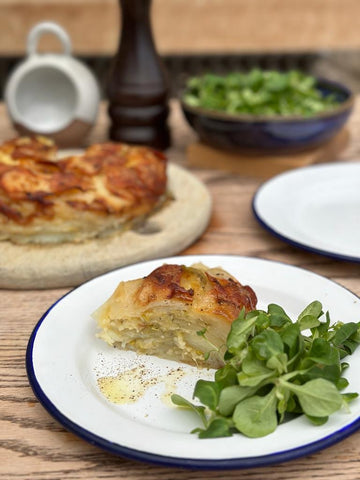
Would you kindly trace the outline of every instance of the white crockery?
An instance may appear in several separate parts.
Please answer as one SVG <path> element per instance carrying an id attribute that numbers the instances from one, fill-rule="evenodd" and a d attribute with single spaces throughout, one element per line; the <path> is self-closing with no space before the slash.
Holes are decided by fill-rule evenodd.
<path id="1" fill-rule="evenodd" d="M 67 32 L 54 22 L 43 22 L 38 24 L 30 31 L 27 42 L 27 57 L 18 65 L 10 76 L 5 89 L 5 100 L 9 114 L 16 129 L 23 134 L 38 134 L 50 136 L 63 145 L 76 145 L 95 122 L 97 115 L 100 98 L 99 88 L 96 79 L 88 67 L 71 55 L 71 42 Z M 49 33 L 55 35 L 59 40 L 62 46 L 62 53 L 39 53 L 37 49 L 41 35 Z"/>
<path id="2" fill-rule="evenodd" d="M 276 236 L 295 246 L 312 252 L 347 261 L 360 262 L 360 162 L 341 162 L 309 166 L 283 173 L 268 180 L 257 191 L 253 199 L 253 209 L 255 216 L 262 226 Z"/>

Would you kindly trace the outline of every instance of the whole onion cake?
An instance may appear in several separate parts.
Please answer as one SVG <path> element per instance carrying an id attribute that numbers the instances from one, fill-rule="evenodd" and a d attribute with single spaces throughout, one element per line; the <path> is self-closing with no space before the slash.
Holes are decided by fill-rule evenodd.
<path id="1" fill-rule="evenodd" d="M 161 153 L 146 147 L 114 143 L 94 144 L 79 154 L 58 159 L 58 150 L 53 141 L 43 137 L 21 137 L 3 143 L 0 147 L 0 240 L 22 243 L 49 244 L 67 242 L 81 242 L 88 239 L 100 237 L 132 227 L 134 223 L 139 222 L 161 205 L 167 197 L 166 157 Z"/>

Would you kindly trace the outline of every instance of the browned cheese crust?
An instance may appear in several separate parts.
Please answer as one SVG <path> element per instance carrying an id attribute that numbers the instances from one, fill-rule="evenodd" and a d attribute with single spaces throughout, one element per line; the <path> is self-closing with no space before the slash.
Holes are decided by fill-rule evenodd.
<path id="1" fill-rule="evenodd" d="M 0 148 L 0 240 L 9 240 L 22 243 L 56 243 L 66 241 L 78 242 L 89 238 L 101 236 L 131 225 L 134 220 L 142 218 L 151 212 L 164 198 L 166 191 L 166 160 L 163 154 L 146 147 L 139 147 L 113 143 L 98 144 L 90 147 L 81 154 L 57 160 L 57 148 L 51 140 L 41 137 L 23 137 L 4 143 Z"/>
<path id="2" fill-rule="evenodd" d="M 167 264 L 158 268 L 143 279 L 135 295 L 134 301 L 143 307 L 148 307 L 153 303 L 172 300 L 181 302 L 187 305 L 193 305 L 199 313 L 203 312 L 219 316 L 230 324 L 237 317 L 243 308 L 248 312 L 255 308 L 257 300 L 254 291 L 248 286 L 244 286 L 231 276 L 222 270 L 218 269 L 208 269 L 202 270 L 200 266 L 186 267 L 182 265 L 171 265 Z"/>
<path id="3" fill-rule="evenodd" d="M 248 312 L 256 308 L 257 300 L 255 292 L 248 286 L 244 286 L 233 277 L 221 268 L 208 268 L 201 264 L 196 264 L 190 267 L 164 264 L 144 278 L 120 283 L 113 295 L 93 314 L 101 330 L 99 336 L 111 345 L 144 353 L 201 366 L 218 367 L 222 365 L 226 339 L 232 323 L 243 309 Z"/>

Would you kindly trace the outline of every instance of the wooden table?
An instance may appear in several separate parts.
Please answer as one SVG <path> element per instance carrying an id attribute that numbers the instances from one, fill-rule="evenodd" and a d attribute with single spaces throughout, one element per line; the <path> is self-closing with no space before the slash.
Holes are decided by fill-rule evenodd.
<path id="1" fill-rule="evenodd" d="M 65 289 L 44 291 L 0 291 L 0 377 L 1 381 L 0 400 L 0 478 L 5 480 L 24 479 L 29 480 L 56 479 L 116 479 L 137 480 L 145 477 L 150 480 L 166 479 L 179 480 L 215 479 L 219 478 L 263 480 L 300 479 L 324 479 L 351 480 L 360 479 L 360 431 L 336 445 L 307 457 L 266 468 L 221 472 L 186 471 L 179 468 L 168 468 L 131 461 L 108 454 L 69 433 L 48 414 L 35 398 L 29 385 L 25 369 L 25 351 L 29 337 L 37 321 L 52 303 L 65 293 Z M 252 215 L 250 205 L 251 199 L 261 180 L 254 178 L 237 176 L 220 170 L 196 170 L 192 172 L 204 181 L 213 196 L 214 206 L 212 220 L 206 233 L 183 254 L 237 254 L 275 260 L 302 267 L 332 279 L 360 296 L 360 265 L 338 261 L 296 249 L 276 239 L 262 229 Z M 173 134 L 173 147 L 168 151 L 170 160 L 186 166 L 185 146 L 195 138 L 185 123 L 175 103 L 172 107 L 171 125 Z M 349 125 L 351 137 L 349 145 L 340 156 L 341 161 L 350 161 L 360 159 L 360 103 L 358 103 Z M 89 138 L 89 142 L 106 140 L 107 118 L 104 108 L 96 127 Z M 4 107 L 0 105 L 0 141 L 15 135 L 8 122 Z"/>

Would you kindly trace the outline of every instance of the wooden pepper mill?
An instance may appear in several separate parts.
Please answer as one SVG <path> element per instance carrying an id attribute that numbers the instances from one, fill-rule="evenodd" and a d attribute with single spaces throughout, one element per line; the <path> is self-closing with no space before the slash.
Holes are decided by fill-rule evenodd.
<path id="1" fill-rule="evenodd" d="M 150 12 L 152 0 L 119 0 L 122 16 L 122 25 L 119 48 L 114 60 L 108 83 L 109 114 L 111 121 L 109 136 L 114 141 L 145 145 L 162 150 L 170 146 L 170 135 L 167 120 L 169 111 L 168 106 L 168 90 L 166 74 L 160 58 L 156 51 L 151 29 Z"/>

